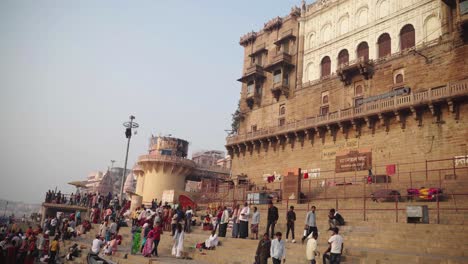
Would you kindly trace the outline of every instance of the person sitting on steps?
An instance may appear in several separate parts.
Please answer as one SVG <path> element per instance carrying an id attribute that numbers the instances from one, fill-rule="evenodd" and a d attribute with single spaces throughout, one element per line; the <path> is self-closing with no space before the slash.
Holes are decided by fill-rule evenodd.
<path id="1" fill-rule="evenodd" d="M 341 226 L 345 225 L 345 222 L 343 217 L 334 209 L 330 209 L 329 216 L 328 214 L 329 220 L 329 226 L 330 226 L 329 230 L 333 230 L 331 229 L 338 227 L 336 226 Z"/>

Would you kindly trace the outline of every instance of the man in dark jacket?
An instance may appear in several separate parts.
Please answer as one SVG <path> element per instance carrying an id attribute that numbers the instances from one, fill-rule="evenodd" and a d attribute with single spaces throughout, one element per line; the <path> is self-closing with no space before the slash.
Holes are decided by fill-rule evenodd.
<path id="1" fill-rule="evenodd" d="M 275 234 L 275 233 L 274 229 L 278 219 L 279 218 L 278 211 L 277 207 L 273 206 L 273 202 L 271 201 L 270 200 L 268 207 L 267 224 L 267 228 L 266 233 L 269 234 L 272 240 Z M 269 233 L 270 229 L 271 226 L 271 233 Z"/>
<path id="2" fill-rule="evenodd" d="M 268 262 L 268 258 L 270 258 L 270 252 L 271 242 L 269 239 L 269 234 L 267 233 L 265 233 L 263 237 L 264 238 L 260 240 L 258 244 L 257 251 L 256 249 L 255 262 L 257 264 L 267 264 Z"/>
<path id="3" fill-rule="evenodd" d="M 288 242 L 288 237 L 291 230 L 292 236 L 292 241 L 290 242 L 294 243 L 296 242 L 295 240 L 294 227 L 296 219 L 296 215 L 294 211 L 294 206 L 290 206 L 290 210 L 287 213 L 286 219 L 287 221 L 287 227 L 286 238 L 286 242 Z"/>

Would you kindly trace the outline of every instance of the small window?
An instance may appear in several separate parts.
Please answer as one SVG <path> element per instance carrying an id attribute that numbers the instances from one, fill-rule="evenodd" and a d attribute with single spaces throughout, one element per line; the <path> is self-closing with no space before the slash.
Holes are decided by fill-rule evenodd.
<path id="1" fill-rule="evenodd" d="M 323 58 L 321 62 L 321 77 L 325 77 L 330 75 L 331 73 L 331 61 L 329 56 L 327 56 Z"/>
<path id="2" fill-rule="evenodd" d="M 257 130 L 257 125 L 252 125 L 251 128 L 252 132 L 256 132 Z"/>
<path id="3" fill-rule="evenodd" d="M 321 104 L 324 105 L 329 103 L 329 92 L 327 91 L 323 92 L 322 91 L 321 98 Z"/>
<path id="4" fill-rule="evenodd" d="M 289 74 L 285 73 L 283 76 L 283 81 L 284 85 L 289 85 Z"/>
<path id="5" fill-rule="evenodd" d="M 325 95 L 322 99 L 322 104 L 328 104 L 329 98 L 328 100 L 328 95 Z"/>
<path id="6" fill-rule="evenodd" d="M 285 105 L 280 105 L 279 115 L 285 115 L 286 109 Z"/>
<path id="7" fill-rule="evenodd" d="M 285 118 L 280 118 L 279 121 L 279 126 L 284 126 L 285 124 Z"/>
<path id="8" fill-rule="evenodd" d="M 262 54 L 259 54 L 257 58 L 257 64 L 261 66 L 263 65 L 262 62 L 262 56 L 263 58 Z"/>
<path id="9" fill-rule="evenodd" d="M 404 82 L 404 78 L 402 74 L 397 74 L 395 78 L 395 83 L 398 84 L 402 83 Z"/>
<path id="10" fill-rule="evenodd" d="M 281 81 L 281 70 L 275 70 L 273 76 L 274 74 L 273 79 L 273 83 L 280 83 Z"/>
<path id="11" fill-rule="evenodd" d="M 253 81 L 249 81 L 251 82 L 248 82 L 247 87 L 247 93 L 248 95 L 253 94 L 254 90 L 255 84 Z"/>
<path id="12" fill-rule="evenodd" d="M 282 45 L 283 51 L 285 53 L 289 53 L 289 41 L 285 41 Z"/>
<path id="13" fill-rule="evenodd" d="M 255 91 L 257 95 L 261 95 L 262 93 L 262 87 L 261 83 L 257 83 L 255 87 Z"/>
<path id="14" fill-rule="evenodd" d="M 329 106 L 323 106 L 325 107 L 321 107 L 320 110 L 320 115 L 323 116 L 328 114 L 329 112 Z"/>
<path id="15" fill-rule="evenodd" d="M 363 93 L 363 89 L 362 85 L 357 85 L 355 89 L 355 96 L 361 96 Z"/>

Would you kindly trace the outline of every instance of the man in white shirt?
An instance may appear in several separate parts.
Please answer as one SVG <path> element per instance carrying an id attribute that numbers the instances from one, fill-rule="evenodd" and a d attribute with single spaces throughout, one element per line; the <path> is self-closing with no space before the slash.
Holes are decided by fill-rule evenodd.
<path id="1" fill-rule="evenodd" d="M 271 258 L 272 256 L 273 264 L 281 264 L 282 259 L 284 264 L 286 261 L 285 255 L 286 255 L 285 241 L 280 238 L 282 238 L 282 234 L 281 232 L 277 232 L 276 234 L 276 238 L 271 242 L 270 254 Z"/>
<path id="2" fill-rule="evenodd" d="M 244 239 L 248 237 L 248 221 L 250 214 L 250 209 L 247 202 L 245 202 L 244 207 L 241 209 L 239 218 L 240 222 L 239 231 L 239 237 Z"/>
<path id="3" fill-rule="evenodd" d="M 229 212 L 226 206 L 224 206 L 223 211 L 220 222 L 219 229 L 219 234 L 218 232 L 219 237 L 226 237 L 227 225 L 228 227 L 229 219 Z"/>
<path id="4" fill-rule="evenodd" d="M 302 243 L 304 243 L 304 240 L 311 234 L 315 232 L 316 233 L 318 233 L 318 231 L 316 223 L 316 216 L 315 212 L 316 208 L 317 207 L 313 206 L 311 207 L 311 211 L 308 212 L 305 221 L 305 230 L 304 235 L 302 239 Z"/>
<path id="5" fill-rule="evenodd" d="M 211 249 L 215 248 L 218 244 L 218 237 L 215 230 L 213 230 L 210 236 L 207 240 L 205 240 L 203 248 L 207 249 Z"/>
<path id="6" fill-rule="evenodd" d="M 260 218 L 260 213 L 258 212 L 257 207 L 254 207 L 254 212 L 252 215 L 251 227 L 252 239 L 257 239 L 258 241 L 258 233 Z"/>
<path id="7" fill-rule="evenodd" d="M 103 242 L 98 234 L 97 236 L 96 234 L 96 237 L 92 242 L 91 252 L 95 254 L 99 254 L 99 252 L 102 246 L 103 246 Z"/>
<path id="8" fill-rule="evenodd" d="M 317 249 L 317 243 L 318 233 L 314 232 L 307 237 L 308 239 L 306 246 L 306 257 L 309 262 L 310 260 L 310 264 L 316 264 L 316 262 L 315 257 L 319 255 L 319 251 Z"/>
<path id="9" fill-rule="evenodd" d="M 328 241 L 329 245 L 328 249 L 324 252 L 323 257 L 323 263 L 325 264 L 327 259 L 329 259 L 330 263 L 333 264 L 339 264 L 340 262 L 343 249 L 344 248 L 343 237 L 338 234 L 340 230 L 336 227 L 331 229 L 333 233 L 332 235 Z"/>

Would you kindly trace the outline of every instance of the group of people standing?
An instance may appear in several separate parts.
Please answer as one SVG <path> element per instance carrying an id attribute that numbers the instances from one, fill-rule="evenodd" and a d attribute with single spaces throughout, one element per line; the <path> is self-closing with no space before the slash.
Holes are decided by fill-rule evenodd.
<path id="1" fill-rule="evenodd" d="M 34 229 L 30 226 L 24 231 L 14 222 L 11 223 L 0 228 L 0 263 L 11 264 L 33 264 L 40 260 L 50 263 L 54 263 L 59 249 L 59 241 L 60 233 L 51 234 L 51 230 L 49 229 L 44 232 L 44 229 L 39 225 Z"/>
<path id="2" fill-rule="evenodd" d="M 132 226 L 133 240 L 131 253 L 135 254 L 139 252 L 145 257 L 158 256 L 158 246 L 162 235 L 164 231 L 170 232 L 173 239 L 172 255 L 178 258 L 182 257 L 185 234 L 191 232 L 193 212 L 190 206 L 184 210 L 178 206 L 172 207 L 166 204 L 164 206 L 153 201 L 151 207 L 146 209 L 144 207 L 136 209 L 131 215 L 132 221 Z"/>

